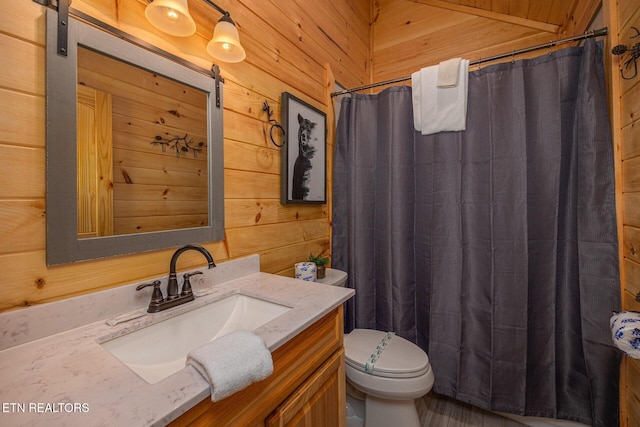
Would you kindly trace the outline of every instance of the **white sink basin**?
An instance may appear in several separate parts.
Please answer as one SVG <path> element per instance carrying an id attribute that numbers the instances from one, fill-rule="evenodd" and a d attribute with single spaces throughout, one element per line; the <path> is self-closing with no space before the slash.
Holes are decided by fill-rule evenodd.
<path id="1" fill-rule="evenodd" d="M 187 354 L 192 350 L 216 338 L 238 330 L 254 330 L 291 309 L 290 307 L 242 294 L 235 294 L 128 334 L 103 343 L 100 345 L 124 363 L 147 382 L 153 384 L 184 368 Z"/>

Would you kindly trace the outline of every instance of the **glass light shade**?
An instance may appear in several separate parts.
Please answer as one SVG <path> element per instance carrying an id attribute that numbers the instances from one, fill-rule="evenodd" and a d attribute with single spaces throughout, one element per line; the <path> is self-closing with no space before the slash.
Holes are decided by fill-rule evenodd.
<path id="1" fill-rule="evenodd" d="M 217 24 L 214 29 L 213 38 L 207 45 L 207 52 L 215 58 L 223 62 L 235 63 L 243 61 L 246 56 L 245 50 L 240 43 L 238 30 L 233 23 L 226 20 L 223 18 Z"/>
<path id="2" fill-rule="evenodd" d="M 148 4 L 145 10 L 145 16 L 151 24 L 160 30 L 171 35 L 184 37 L 193 35 L 196 30 L 195 22 L 189 13 L 187 0 L 155 0 Z"/>

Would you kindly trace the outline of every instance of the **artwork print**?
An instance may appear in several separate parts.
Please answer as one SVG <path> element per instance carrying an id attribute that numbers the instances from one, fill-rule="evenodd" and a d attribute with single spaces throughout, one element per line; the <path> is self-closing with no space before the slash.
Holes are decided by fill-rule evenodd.
<path id="1" fill-rule="evenodd" d="M 282 118 L 283 126 L 286 132 L 286 143 L 283 149 L 282 166 L 281 204 L 307 203 L 326 203 L 326 115 L 320 111 L 285 91 L 282 95 Z"/>

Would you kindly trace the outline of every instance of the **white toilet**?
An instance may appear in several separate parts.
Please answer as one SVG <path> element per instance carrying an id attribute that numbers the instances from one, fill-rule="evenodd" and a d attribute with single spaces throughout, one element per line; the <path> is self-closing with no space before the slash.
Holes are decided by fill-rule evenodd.
<path id="1" fill-rule="evenodd" d="M 385 427 L 390 426 L 419 427 L 420 423 L 414 400 L 427 394 L 433 386 L 434 378 L 427 354 L 418 346 L 392 333 L 366 329 L 355 329 L 344 337 L 347 385 L 347 427 Z M 328 268 L 326 278 L 317 282 L 339 286 L 344 286 L 347 276 L 345 272 Z"/>

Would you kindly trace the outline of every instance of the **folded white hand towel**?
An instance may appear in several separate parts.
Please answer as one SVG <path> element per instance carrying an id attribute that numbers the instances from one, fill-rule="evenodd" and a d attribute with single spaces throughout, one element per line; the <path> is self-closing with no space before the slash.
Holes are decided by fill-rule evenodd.
<path id="1" fill-rule="evenodd" d="M 459 78 L 459 70 L 461 63 L 462 58 L 453 58 L 439 63 L 438 68 L 438 77 L 437 84 L 438 88 L 442 88 L 453 87 L 457 86 Z"/>
<path id="2" fill-rule="evenodd" d="M 236 331 L 221 337 L 193 350 L 187 355 L 186 364 L 194 367 L 211 385 L 211 400 L 217 402 L 245 388 L 251 384 L 267 378 L 273 371 L 273 363 L 271 355 L 262 338 L 252 332 L 246 331 Z"/>

